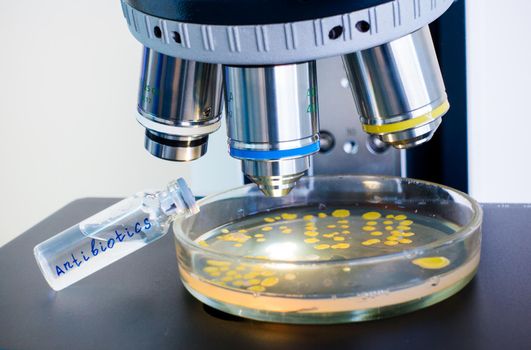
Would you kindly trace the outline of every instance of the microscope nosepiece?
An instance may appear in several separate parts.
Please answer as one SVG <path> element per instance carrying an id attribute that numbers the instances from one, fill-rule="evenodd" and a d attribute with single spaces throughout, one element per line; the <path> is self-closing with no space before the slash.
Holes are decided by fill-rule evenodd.
<path id="1" fill-rule="evenodd" d="M 259 67 L 246 66 L 242 67 L 224 66 L 224 75 L 229 146 L 230 153 L 232 157 L 242 160 L 242 172 L 268 196 L 278 197 L 286 195 L 295 185 L 297 180 L 305 174 L 309 167 L 309 157 L 319 150 L 319 143 L 317 113 L 317 96 L 315 70 L 315 61 L 296 64 Z"/>
<path id="2" fill-rule="evenodd" d="M 220 126 L 222 95 L 222 74 L 220 65 L 184 60 L 159 53 L 148 48 L 144 48 L 144 53 L 138 104 L 138 121 L 146 128 L 145 139 L 145 147 L 152 155 L 166 160 L 179 161 L 191 161 L 199 158 L 206 153 L 209 134 L 217 130 Z"/>
<path id="3" fill-rule="evenodd" d="M 397 148 L 410 148 L 430 140 L 441 121 L 441 117 L 449 110 L 446 92 L 428 26 L 426 26 L 410 34 L 385 44 L 372 48 L 343 56 L 343 60 L 358 109 L 364 131 Z"/>

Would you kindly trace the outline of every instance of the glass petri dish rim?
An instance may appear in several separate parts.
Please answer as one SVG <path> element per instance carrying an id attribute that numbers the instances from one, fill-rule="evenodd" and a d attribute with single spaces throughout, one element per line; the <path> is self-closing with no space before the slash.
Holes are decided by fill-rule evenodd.
<path id="1" fill-rule="evenodd" d="M 346 265 L 353 266 L 377 263 L 383 261 L 390 261 L 408 258 L 413 253 L 417 251 L 428 251 L 433 249 L 455 244 L 465 239 L 476 232 L 480 228 L 483 216 L 483 212 L 481 207 L 477 201 L 465 193 L 450 187 L 427 181 L 404 177 L 380 175 L 319 175 L 315 176 L 306 176 L 299 180 L 299 185 L 310 180 L 323 181 L 330 180 L 349 179 L 361 181 L 368 180 L 390 181 L 395 180 L 412 182 L 435 187 L 441 188 L 452 194 L 462 197 L 472 209 L 472 216 L 469 222 L 450 236 L 450 239 L 443 241 L 440 240 L 410 249 L 392 253 L 369 257 L 349 258 L 350 259 L 316 261 L 310 260 L 287 260 L 254 258 L 236 254 L 222 253 L 214 249 L 201 246 L 191 239 L 181 230 L 177 227 L 187 218 L 177 218 L 172 225 L 175 237 L 184 245 L 187 250 L 193 249 L 202 252 L 219 259 L 228 259 L 250 264 L 287 265 L 307 266 L 311 265 L 344 266 Z M 254 184 L 248 184 L 204 197 L 196 203 L 200 209 L 203 204 L 210 203 L 222 199 L 228 195 L 242 191 L 246 189 L 253 189 L 257 186 Z"/>

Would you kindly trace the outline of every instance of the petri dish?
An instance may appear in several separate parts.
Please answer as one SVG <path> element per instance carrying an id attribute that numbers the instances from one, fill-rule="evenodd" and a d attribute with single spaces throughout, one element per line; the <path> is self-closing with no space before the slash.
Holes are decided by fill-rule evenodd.
<path id="1" fill-rule="evenodd" d="M 453 189 L 432 183 L 406 178 L 375 176 L 317 176 L 302 178 L 289 195 L 279 198 L 267 198 L 253 185 L 248 185 L 202 199 L 199 203 L 200 212 L 188 218 L 177 220 L 173 226 L 180 277 L 187 290 L 203 303 L 228 313 L 256 320 L 275 322 L 317 324 L 350 322 L 384 318 L 416 310 L 444 300 L 462 289 L 475 275 L 480 257 L 482 211 L 477 202 L 465 194 Z"/>

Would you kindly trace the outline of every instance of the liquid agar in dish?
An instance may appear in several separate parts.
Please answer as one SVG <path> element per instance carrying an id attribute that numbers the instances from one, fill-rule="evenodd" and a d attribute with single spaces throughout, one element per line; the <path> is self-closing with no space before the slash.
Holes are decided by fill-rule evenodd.
<path id="1" fill-rule="evenodd" d="M 235 314 L 234 309 L 255 310 L 245 316 L 266 320 L 268 314 L 277 314 L 272 320 L 290 322 L 312 322 L 312 317 L 300 318 L 296 315 L 309 314 L 319 317 L 348 314 L 355 315 L 357 310 L 378 312 L 387 307 L 406 307 L 410 299 L 426 300 L 426 305 L 436 302 L 425 298 L 432 297 L 441 299 L 456 292 L 473 277 L 479 258 L 479 253 L 473 256 L 465 243 L 434 250 L 429 248 L 447 239 L 459 229 L 457 225 L 437 217 L 430 217 L 402 211 L 376 208 L 344 207 L 297 207 L 254 215 L 207 232 L 196 239 L 195 243 L 209 251 L 216 252 L 219 256 L 194 255 L 181 262 L 180 269 L 183 280 L 190 292 L 203 301 Z M 356 320 L 356 316 L 338 318 L 330 317 L 330 322 Z M 369 318 L 379 318 L 373 314 Z"/>

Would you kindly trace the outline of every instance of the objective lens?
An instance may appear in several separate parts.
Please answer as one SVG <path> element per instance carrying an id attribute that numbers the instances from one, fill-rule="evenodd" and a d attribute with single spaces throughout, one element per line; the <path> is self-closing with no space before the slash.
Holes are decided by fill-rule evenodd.
<path id="1" fill-rule="evenodd" d="M 319 143 L 317 114 L 317 89 L 315 71 L 315 62 L 277 66 L 255 67 L 237 67 L 225 66 L 224 75 L 229 144 L 231 156 L 242 160 L 242 170 L 267 196 L 284 196 L 294 187 L 297 180 L 305 174 L 309 167 L 309 156 L 319 150 Z"/>
<path id="2" fill-rule="evenodd" d="M 208 135 L 218 129 L 220 125 L 222 90 L 221 66 L 217 65 L 184 60 L 159 53 L 148 48 L 144 48 L 144 53 L 138 104 L 138 121 L 146 128 L 145 147 L 152 155 L 163 159 L 177 161 L 187 161 L 194 160 L 205 154 L 207 149 Z"/>
<path id="3" fill-rule="evenodd" d="M 425 142 L 430 139 L 441 122 L 441 118 L 449 109 L 446 92 L 428 26 L 386 44 L 369 49 L 345 55 L 343 59 L 354 97 L 359 110 L 364 131 L 377 137 L 382 141 L 397 148 L 409 148 Z"/>

